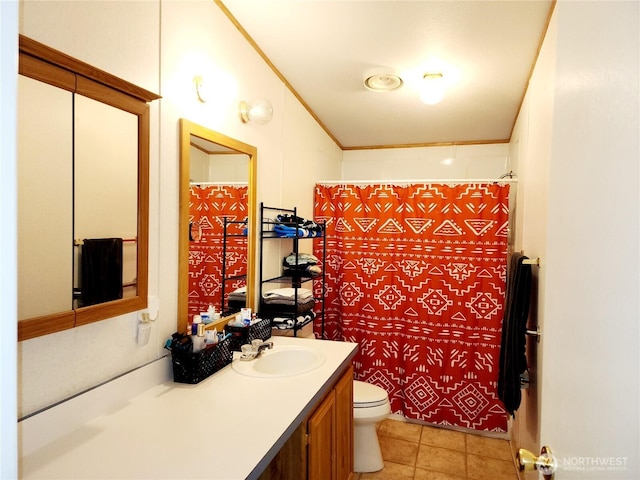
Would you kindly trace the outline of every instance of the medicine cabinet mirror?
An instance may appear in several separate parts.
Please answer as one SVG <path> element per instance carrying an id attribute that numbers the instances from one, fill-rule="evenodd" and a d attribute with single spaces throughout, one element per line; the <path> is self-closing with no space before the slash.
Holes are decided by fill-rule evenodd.
<path id="1" fill-rule="evenodd" d="M 253 308 L 255 237 L 255 208 L 257 152 L 256 148 L 192 122 L 181 118 L 180 125 L 179 282 L 178 289 L 178 331 L 185 331 L 193 316 L 207 310 L 210 304 L 222 318 L 211 323 L 209 328 L 221 327 L 229 317 L 244 307 Z"/>
<path id="2" fill-rule="evenodd" d="M 18 126 L 18 341 L 25 340 L 143 309 L 147 306 L 149 179 L 149 102 L 160 97 L 152 93 L 26 37 L 19 37 Z"/>

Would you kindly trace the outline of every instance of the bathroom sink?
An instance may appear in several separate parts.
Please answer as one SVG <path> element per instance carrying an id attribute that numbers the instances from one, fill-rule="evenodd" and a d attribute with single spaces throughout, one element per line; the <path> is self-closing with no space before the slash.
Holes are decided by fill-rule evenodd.
<path id="1" fill-rule="evenodd" d="M 245 361 L 238 358 L 233 361 L 232 368 L 237 372 L 243 375 L 255 377 L 269 378 L 278 377 L 286 377 L 298 375 L 309 372 L 319 367 L 324 363 L 326 358 L 324 353 L 310 346 L 296 345 L 277 345 L 271 349 L 266 350 L 256 359 Z"/>

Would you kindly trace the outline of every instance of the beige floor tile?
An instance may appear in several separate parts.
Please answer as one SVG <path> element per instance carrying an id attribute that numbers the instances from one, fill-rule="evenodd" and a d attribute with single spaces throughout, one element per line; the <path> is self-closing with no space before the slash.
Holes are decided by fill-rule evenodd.
<path id="1" fill-rule="evenodd" d="M 422 426 L 420 425 L 393 419 L 386 419 L 378 424 L 378 436 L 388 436 L 418 443 L 420 440 Z"/>
<path id="2" fill-rule="evenodd" d="M 467 453 L 472 454 L 489 457 L 502 460 L 512 460 L 511 448 L 507 440 L 484 437 L 482 436 L 469 434 L 466 439 L 467 445 Z"/>
<path id="3" fill-rule="evenodd" d="M 413 480 L 415 467 L 411 466 L 399 464 L 392 462 L 384 461 L 384 467 L 380 472 L 366 473 L 362 473 L 359 480 Z"/>
<path id="4" fill-rule="evenodd" d="M 408 441 L 384 436 L 379 436 L 379 440 L 384 462 L 391 462 L 406 465 L 415 466 L 418 447 L 418 443 Z"/>
<path id="5" fill-rule="evenodd" d="M 465 433 L 435 427 L 423 426 L 422 429 L 421 443 L 424 444 L 466 452 L 465 443 Z"/>
<path id="6" fill-rule="evenodd" d="M 470 480 L 517 480 L 517 475 L 515 467 L 511 461 L 501 460 L 481 456 L 468 454 L 467 457 L 467 478 Z"/>
<path id="7" fill-rule="evenodd" d="M 465 453 L 458 451 L 421 444 L 419 448 L 416 466 L 420 468 L 464 477 L 466 472 Z"/>
<path id="8" fill-rule="evenodd" d="M 416 468 L 414 480 L 465 480 L 465 477 L 461 476 L 452 475 L 445 473 L 427 470 Z"/>

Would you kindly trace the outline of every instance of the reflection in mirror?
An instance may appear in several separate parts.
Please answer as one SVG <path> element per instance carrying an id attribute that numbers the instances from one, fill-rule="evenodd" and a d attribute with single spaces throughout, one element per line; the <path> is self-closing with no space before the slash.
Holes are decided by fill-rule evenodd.
<path id="1" fill-rule="evenodd" d="M 246 305 L 247 245 L 248 187 L 248 156 L 211 142 L 191 135 L 190 162 L 190 198 L 189 291 L 188 312 L 189 318 L 206 311 L 211 306 L 223 315 L 230 315 Z"/>
<path id="2" fill-rule="evenodd" d="M 179 316 L 178 331 L 184 331 L 194 315 L 207 311 L 210 306 L 222 314 L 222 320 L 245 306 L 253 307 L 253 259 L 255 252 L 255 236 L 252 232 L 255 219 L 255 186 L 256 152 L 255 148 L 183 119 L 181 125 L 180 242 L 179 269 Z"/>
<path id="3" fill-rule="evenodd" d="M 138 209 L 137 192 L 138 180 L 137 157 L 138 140 L 137 129 L 138 117 L 133 114 L 76 94 L 74 105 L 74 240 L 76 258 L 74 264 L 74 309 L 118 299 L 135 297 L 137 290 L 137 215 Z"/>
<path id="4" fill-rule="evenodd" d="M 18 319 L 25 319 L 72 310 L 72 272 L 73 252 L 70 246 L 73 236 L 73 210 L 72 187 L 73 183 L 72 154 L 72 137 L 67 133 L 72 131 L 72 92 L 24 76 L 19 74 L 18 81 L 18 170 Z"/>

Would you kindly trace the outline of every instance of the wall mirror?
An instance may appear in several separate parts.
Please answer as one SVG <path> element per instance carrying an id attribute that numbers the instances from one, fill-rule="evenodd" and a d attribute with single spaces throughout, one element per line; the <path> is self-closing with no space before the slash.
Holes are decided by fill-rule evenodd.
<path id="1" fill-rule="evenodd" d="M 178 331 L 184 332 L 195 315 L 208 310 L 211 305 L 221 318 L 209 324 L 210 328 L 217 327 L 219 331 L 230 317 L 244 307 L 253 308 L 255 238 L 257 149 L 252 146 L 231 138 L 185 119 L 180 119 L 180 165 L 179 244 Z"/>
<path id="2" fill-rule="evenodd" d="M 148 230 L 149 102 L 160 97 L 152 93 L 21 35 L 19 45 L 18 124 L 18 339 L 23 340 L 67 329 L 142 309 L 147 306 Z"/>

